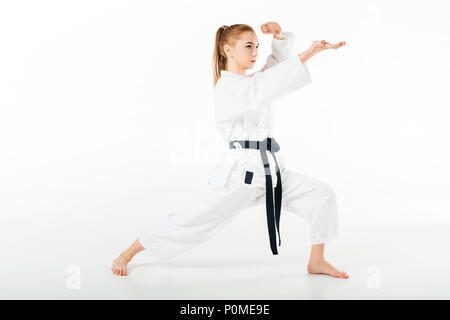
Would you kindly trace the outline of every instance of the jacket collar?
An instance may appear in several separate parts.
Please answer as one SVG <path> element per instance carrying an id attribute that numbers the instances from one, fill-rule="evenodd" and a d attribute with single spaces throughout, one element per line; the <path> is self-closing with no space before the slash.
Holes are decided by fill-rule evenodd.
<path id="1" fill-rule="evenodd" d="M 231 72 L 225 70 L 221 70 L 221 76 L 233 77 L 240 78 L 245 78 L 242 75 Z"/>

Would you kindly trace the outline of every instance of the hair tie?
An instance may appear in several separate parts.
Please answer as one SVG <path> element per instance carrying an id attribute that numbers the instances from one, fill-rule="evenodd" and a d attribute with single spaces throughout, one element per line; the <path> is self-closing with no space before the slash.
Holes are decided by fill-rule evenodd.
<path id="1" fill-rule="evenodd" d="M 220 38 L 221 38 L 223 33 L 228 29 L 228 26 L 222 26 L 220 29 L 219 39 Z"/>

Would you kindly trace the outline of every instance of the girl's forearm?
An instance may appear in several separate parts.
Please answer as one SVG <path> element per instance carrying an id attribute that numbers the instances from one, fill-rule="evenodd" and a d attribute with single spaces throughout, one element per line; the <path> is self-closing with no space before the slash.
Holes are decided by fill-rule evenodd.
<path id="1" fill-rule="evenodd" d="M 308 60 L 317 53 L 317 52 L 313 46 L 311 46 L 306 50 L 298 55 L 299 58 L 302 63 L 306 63 L 307 59 Z"/>

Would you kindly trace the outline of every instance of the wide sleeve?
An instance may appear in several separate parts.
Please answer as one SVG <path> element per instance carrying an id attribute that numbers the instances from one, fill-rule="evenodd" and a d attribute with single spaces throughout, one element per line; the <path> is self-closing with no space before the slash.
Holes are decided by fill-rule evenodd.
<path id="1" fill-rule="evenodd" d="M 255 72 L 252 76 L 240 78 L 237 87 L 236 105 L 241 105 L 244 109 L 249 108 L 258 109 L 263 104 L 268 103 L 304 86 L 312 82 L 308 68 L 305 64 L 302 63 L 298 55 L 294 55 L 275 65 L 261 72 Z"/>
<path id="2" fill-rule="evenodd" d="M 293 55 L 294 42 L 296 37 L 295 33 L 291 32 L 282 32 L 284 40 L 275 39 L 277 38 L 272 38 L 271 46 L 272 52 L 267 58 L 265 65 L 258 71 L 263 71 L 285 60 Z"/>

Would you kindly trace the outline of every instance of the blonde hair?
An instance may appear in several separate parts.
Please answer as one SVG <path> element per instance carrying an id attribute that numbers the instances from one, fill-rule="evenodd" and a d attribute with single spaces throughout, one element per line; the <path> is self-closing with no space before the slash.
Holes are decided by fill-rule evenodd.
<path id="1" fill-rule="evenodd" d="M 237 39 L 239 39 L 240 34 L 247 31 L 255 32 L 252 27 L 246 24 L 235 24 L 230 26 L 223 25 L 216 30 L 215 45 L 213 55 L 213 81 L 215 86 L 217 82 L 221 76 L 221 70 L 225 70 L 227 61 L 227 57 L 224 50 L 224 45 L 228 44 L 234 48 Z"/>

